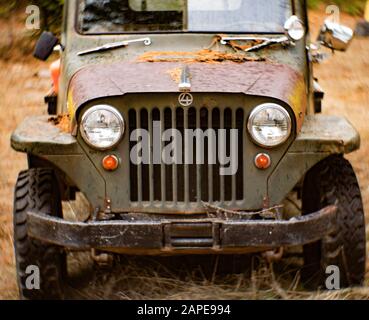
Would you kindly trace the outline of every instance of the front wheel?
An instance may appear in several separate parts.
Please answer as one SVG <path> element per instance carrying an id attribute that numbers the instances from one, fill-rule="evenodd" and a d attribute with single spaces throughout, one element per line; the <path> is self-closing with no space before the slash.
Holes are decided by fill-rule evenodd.
<path id="1" fill-rule="evenodd" d="M 27 211 L 41 212 L 51 216 L 61 217 L 62 210 L 60 196 L 57 182 L 53 170 L 47 169 L 32 169 L 20 173 L 15 189 L 14 202 L 14 242 L 17 272 L 18 285 L 21 298 L 31 300 L 52 299 L 54 300 L 63 298 L 63 289 L 62 280 L 66 263 L 65 253 L 62 249 L 57 247 L 29 237 L 27 231 Z"/>
<path id="2" fill-rule="evenodd" d="M 304 246 L 304 262 L 303 277 L 307 286 L 315 288 L 324 287 L 327 276 L 326 271 L 328 266 L 338 267 L 340 271 L 340 288 L 362 285 L 365 277 L 366 249 L 365 218 L 360 189 L 355 173 L 349 162 L 340 155 L 334 155 L 324 160 L 309 171 L 304 180 L 302 195 L 302 204 L 303 214 L 313 213 L 329 205 L 337 205 L 338 209 L 336 229 L 328 236 L 315 243 Z"/>

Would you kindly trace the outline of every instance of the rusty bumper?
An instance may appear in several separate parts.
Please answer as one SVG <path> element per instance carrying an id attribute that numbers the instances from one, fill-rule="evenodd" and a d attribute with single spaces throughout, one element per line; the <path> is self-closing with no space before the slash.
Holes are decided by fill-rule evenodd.
<path id="1" fill-rule="evenodd" d="M 70 222 L 38 213 L 28 212 L 28 234 L 33 238 L 57 245 L 73 249 L 100 249 L 115 250 L 122 249 L 169 252 L 189 250 L 225 251 L 240 248 L 274 248 L 284 246 L 293 246 L 307 244 L 318 240 L 332 232 L 335 226 L 337 209 L 334 205 L 317 212 L 287 221 L 261 220 L 183 219 L 143 218 L 133 219 L 129 217 L 125 220 L 82 223 Z"/>

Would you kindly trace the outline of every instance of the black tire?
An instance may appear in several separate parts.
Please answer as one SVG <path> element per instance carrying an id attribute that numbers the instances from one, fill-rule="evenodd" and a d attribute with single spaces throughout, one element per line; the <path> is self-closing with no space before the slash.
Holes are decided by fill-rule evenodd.
<path id="1" fill-rule="evenodd" d="M 46 299 L 55 300 L 63 298 L 63 292 L 62 279 L 64 274 L 66 259 L 64 251 L 61 248 L 30 238 L 27 233 L 27 211 L 41 212 L 48 215 L 61 217 L 62 213 L 60 196 L 57 181 L 53 170 L 47 169 L 32 169 L 20 173 L 15 189 L 14 202 L 14 243 L 17 272 L 17 277 L 20 294 L 20 299 L 35 300 L 41 300 Z M 28 290 L 26 286 L 26 281 L 29 274 L 25 274 L 29 266 L 35 266 L 39 268 L 40 276 L 40 290 Z"/>
<path id="2" fill-rule="evenodd" d="M 302 194 L 302 209 L 304 214 L 315 212 L 329 205 L 338 205 L 338 213 L 336 229 L 332 234 L 317 242 L 304 246 L 304 259 L 303 278 L 308 288 L 325 288 L 326 274 L 326 268 L 331 265 L 339 267 L 341 288 L 356 286 L 362 285 L 365 277 L 366 249 L 365 218 L 360 188 L 354 171 L 350 163 L 340 155 L 335 155 L 327 158 L 314 167 L 305 177 Z"/>

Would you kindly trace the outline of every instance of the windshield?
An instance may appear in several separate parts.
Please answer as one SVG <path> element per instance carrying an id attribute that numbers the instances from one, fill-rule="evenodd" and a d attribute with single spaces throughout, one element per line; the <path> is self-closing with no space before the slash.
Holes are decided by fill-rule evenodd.
<path id="1" fill-rule="evenodd" d="M 142 33 L 165 32 L 191 32 L 258 33 L 280 33 L 284 32 L 283 24 L 292 15 L 291 0 L 177 0 L 80 0 L 79 7 L 78 30 L 84 34 L 113 33 Z"/>

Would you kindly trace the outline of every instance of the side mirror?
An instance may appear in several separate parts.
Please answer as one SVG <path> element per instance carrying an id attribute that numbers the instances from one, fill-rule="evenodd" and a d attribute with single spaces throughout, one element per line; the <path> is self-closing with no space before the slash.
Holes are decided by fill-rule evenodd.
<path id="1" fill-rule="evenodd" d="M 353 30 L 343 25 L 327 20 L 326 20 L 324 25 L 321 29 L 318 39 L 318 42 L 327 47 L 333 50 L 343 51 L 347 50 L 354 36 Z"/>
<path id="2" fill-rule="evenodd" d="M 37 42 L 35 50 L 33 54 L 34 57 L 40 60 L 45 61 L 48 59 L 53 52 L 54 48 L 58 43 L 59 45 L 59 40 L 53 33 L 49 32 L 43 32 Z"/>

